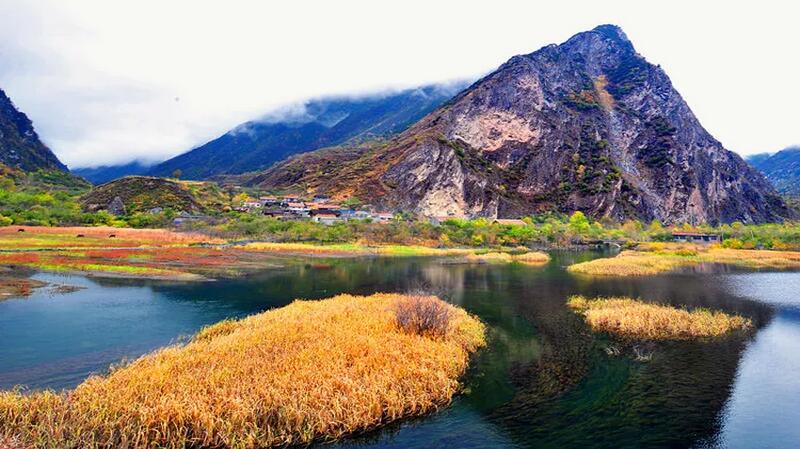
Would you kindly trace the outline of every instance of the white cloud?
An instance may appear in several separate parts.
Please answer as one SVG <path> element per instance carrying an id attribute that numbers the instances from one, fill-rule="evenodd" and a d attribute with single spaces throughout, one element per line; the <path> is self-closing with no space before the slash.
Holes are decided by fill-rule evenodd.
<path id="1" fill-rule="evenodd" d="M 402 2 L 346 1 L 329 2 L 197 1 L 24 1 L 0 0 L 0 86 L 33 120 L 41 136 L 65 163 L 77 167 L 141 159 L 157 160 L 181 153 L 265 112 L 310 97 L 404 87 L 435 81 L 477 76 L 494 68 L 515 54 L 527 53 L 604 22 L 621 25 L 642 55 L 663 66 L 705 126 L 729 148 L 744 153 L 768 151 L 800 143 L 796 105 L 800 104 L 800 89 L 795 89 L 800 66 L 797 54 L 798 33 L 792 28 L 799 11 L 790 3 L 675 2 L 657 7 L 647 2 L 625 1 L 589 2 L 467 2 L 410 0 Z"/>

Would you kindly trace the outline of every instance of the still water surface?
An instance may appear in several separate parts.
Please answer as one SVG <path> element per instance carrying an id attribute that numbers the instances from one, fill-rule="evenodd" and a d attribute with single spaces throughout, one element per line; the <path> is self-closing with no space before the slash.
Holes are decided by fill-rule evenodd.
<path id="1" fill-rule="evenodd" d="M 800 273 L 751 273 L 714 267 L 683 273 L 637 279 L 596 279 L 573 276 L 563 270 L 566 265 L 599 256 L 595 253 L 554 253 L 552 263 L 540 268 L 511 265 L 477 266 L 444 264 L 434 259 L 370 259 L 297 262 L 245 278 L 207 283 L 172 283 L 126 280 L 103 280 L 39 273 L 34 278 L 86 288 L 62 295 L 41 288 L 29 298 L 0 301 L 0 389 L 22 384 L 31 389 L 73 387 L 91 373 L 102 373 L 110 365 L 174 342 L 224 318 L 244 316 L 289 303 L 293 298 L 321 298 L 344 292 L 363 294 L 381 291 L 429 290 L 479 316 L 489 327 L 490 346 L 478 355 L 465 380 L 466 392 L 442 412 L 343 442 L 339 447 L 440 448 L 798 448 L 800 442 Z M 708 342 L 685 342 L 627 347 L 588 332 L 582 321 L 565 307 L 566 297 L 577 293 L 588 295 L 623 295 L 693 307 L 702 306 L 747 315 L 758 327 L 751 338 L 737 337 Z"/>

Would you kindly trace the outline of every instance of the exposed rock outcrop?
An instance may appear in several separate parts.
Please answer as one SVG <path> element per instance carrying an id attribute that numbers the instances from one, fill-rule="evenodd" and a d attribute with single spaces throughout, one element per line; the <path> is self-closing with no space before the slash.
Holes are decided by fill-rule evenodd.
<path id="1" fill-rule="evenodd" d="M 579 210 L 598 218 L 660 220 L 665 222 L 712 223 L 735 221 L 758 222 L 781 220 L 793 215 L 766 180 L 734 153 L 728 151 L 704 129 L 661 68 L 645 61 L 618 26 L 606 25 L 575 35 L 562 45 L 550 45 L 528 55 L 516 56 L 389 142 L 321 151 L 296 157 L 246 180 L 249 184 L 272 188 L 298 187 L 341 197 L 351 195 L 395 209 L 409 210 L 428 215 L 453 215 L 509 217 L 548 210 L 568 211 Z"/>

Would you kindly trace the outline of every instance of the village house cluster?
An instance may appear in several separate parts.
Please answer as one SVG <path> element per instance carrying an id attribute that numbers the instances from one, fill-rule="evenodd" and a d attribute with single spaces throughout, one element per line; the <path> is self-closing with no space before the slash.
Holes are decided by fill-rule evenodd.
<path id="1" fill-rule="evenodd" d="M 371 208 L 357 209 L 344 206 L 323 195 L 318 195 L 309 201 L 298 197 L 287 196 L 283 197 L 263 196 L 255 200 L 244 201 L 236 210 L 241 212 L 258 213 L 280 219 L 300 220 L 304 219 L 328 225 L 349 220 L 372 220 L 373 222 L 386 223 L 393 221 L 395 217 L 391 212 L 371 212 Z"/>

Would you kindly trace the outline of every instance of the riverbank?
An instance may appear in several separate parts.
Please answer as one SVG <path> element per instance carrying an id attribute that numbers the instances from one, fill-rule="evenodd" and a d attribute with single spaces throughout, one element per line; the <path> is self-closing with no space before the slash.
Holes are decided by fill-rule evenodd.
<path id="1" fill-rule="evenodd" d="M 449 256 L 463 256 L 474 253 L 475 249 L 455 248 L 440 248 L 417 245 L 367 245 L 355 243 L 322 244 L 306 243 L 284 243 L 262 242 L 252 242 L 235 246 L 244 250 L 288 255 L 305 256 L 340 257 L 375 256 L 396 256 L 419 257 L 438 256 L 442 257 Z"/>
<path id="2" fill-rule="evenodd" d="M 183 233 L 164 230 L 144 230 L 104 227 L 92 228 L 0 227 L 0 266 L 15 267 L 62 273 L 91 275 L 97 277 L 119 277 L 183 281 L 199 281 L 240 275 L 250 272 L 283 265 L 288 257 L 444 257 L 469 263 L 499 262 L 539 265 L 547 262 L 549 256 L 540 252 L 529 252 L 524 248 L 502 248 L 503 253 L 491 252 L 485 248 L 443 248 L 418 245 L 370 245 L 354 243 L 332 244 L 255 242 L 231 243 L 197 233 Z"/>
<path id="3" fill-rule="evenodd" d="M 42 392 L 25 395 L 14 392 L 0 393 L 0 437 L 40 447 L 117 447 L 125 445 L 140 447 L 270 447 L 333 440 L 410 416 L 427 414 L 448 403 L 459 390 L 459 378 L 465 371 L 470 355 L 485 344 L 484 326 L 465 312 L 434 297 L 378 294 L 366 297 L 343 295 L 320 301 L 296 301 L 291 305 L 236 321 L 224 321 L 200 331 L 186 346 L 168 347 L 134 361 L 104 377 L 91 377 L 75 389 L 66 393 Z"/>
<path id="4" fill-rule="evenodd" d="M 755 269 L 800 269 L 800 252 L 787 251 L 730 249 L 713 246 L 655 243 L 644 243 L 635 250 L 624 251 L 614 257 L 598 259 L 573 265 L 568 268 L 569 272 L 597 276 L 644 276 L 665 273 L 684 267 L 698 266 L 702 264 L 722 264 Z"/>
<path id="5" fill-rule="evenodd" d="M 1 300 L 13 297 L 26 297 L 32 294 L 33 290 L 39 288 L 43 287 L 48 284 L 43 282 L 26 278 L 14 276 L 9 276 L 4 273 L 0 273 L 0 302 Z"/>

